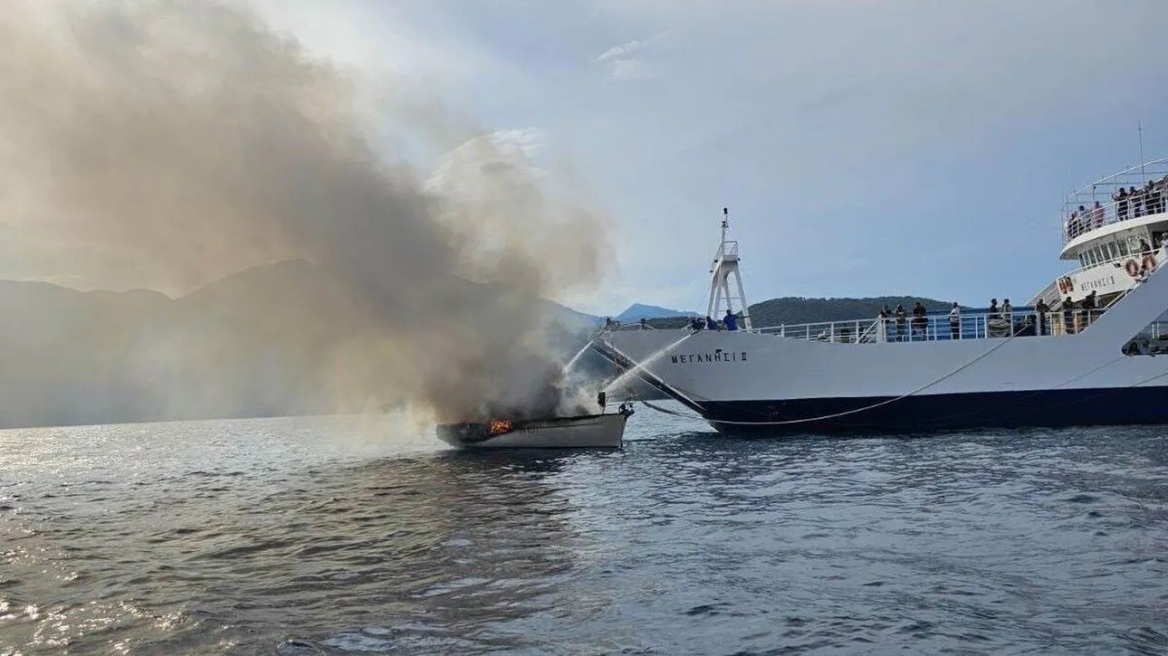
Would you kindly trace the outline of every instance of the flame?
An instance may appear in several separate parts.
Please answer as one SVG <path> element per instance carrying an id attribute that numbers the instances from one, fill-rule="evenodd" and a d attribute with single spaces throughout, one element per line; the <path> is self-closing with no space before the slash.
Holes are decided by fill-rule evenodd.
<path id="1" fill-rule="evenodd" d="M 512 430 L 512 421 L 504 419 L 494 419 L 489 422 L 489 434 L 493 436 L 505 433 Z"/>

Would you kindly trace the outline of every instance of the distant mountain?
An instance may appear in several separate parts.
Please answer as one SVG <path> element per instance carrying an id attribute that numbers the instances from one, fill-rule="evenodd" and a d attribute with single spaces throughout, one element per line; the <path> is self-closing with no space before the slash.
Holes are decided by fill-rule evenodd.
<path id="1" fill-rule="evenodd" d="M 604 324 L 604 318 L 578 311 L 561 304 L 546 300 L 543 302 L 545 316 L 571 330 L 585 330 L 590 332 Z"/>
<path id="2" fill-rule="evenodd" d="M 647 319 L 659 319 L 673 317 L 688 317 L 699 316 L 694 312 L 690 312 L 675 310 L 657 306 L 635 303 L 614 318 L 616 320 L 622 323 L 632 323 L 640 321 L 642 318 Z"/>
<path id="3" fill-rule="evenodd" d="M 892 310 L 901 303 L 908 312 L 918 300 L 931 312 L 947 312 L 951 303 L 925 297 L 905 296 L 888 296 L 869 298 L 819 298 L 785 297 L 768 300 L 749 306 L 753 326 L 757 328 L 774 326 L 874 318 L 885 304 Z M 658 329 L 680 329 L 689 323 L 689 318 L 672 315 L 649 319 L 649 324 Z"/>
<path id="4" fill-rule="evenodd" d="M 393 388 L 378 381 L 407 374 L 374 368 L 360 356 L 367 350 L 386 346 L 370 328 L 384 319 L 394 326 L 406 321 L 394 299 L 371 294 L 356 298 L 337 292 L 345 287 L 308 261 L 297 260 L 256 267 L 223 278 L 182 297 L 173 299 L 157 292 L 82 292 L 42 282 L 0 281 L 0 361 L 4 374 L 0 379 L 0 428 L 142 421 L 312 414 L 386 407 L 401 400 L 364 392 Z M 566 361 L 592 337 L 603 319 L 540 299 L 550 346 Z M 455 280 L 443 287 L 442 303 L 456 305 L 486 296 L 513 303 L 505 287 Z M 361 404 L 361 408 L 337 407 L 338 399 Z"/>

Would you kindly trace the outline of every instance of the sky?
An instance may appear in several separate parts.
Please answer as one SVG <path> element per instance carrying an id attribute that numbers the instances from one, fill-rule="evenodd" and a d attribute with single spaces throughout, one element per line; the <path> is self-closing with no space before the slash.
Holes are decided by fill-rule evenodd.
<path id="1" fill-rule="evenodd" d="M 704 308 L 722 207 L 730 209 L 732 238 L 739 240 L 747 295 L 752 302 L 780 296 L 922 295 L 975 306 L 1003 296 L 1022 303 L 1071 264 L 1058 261 L 1061 200 L 1069 190 L 1138 162 L 1140 123 L 1146 158 L 1168 157 L 1168 10 L 1162 1 L 986 0 L 976 3 L 846 0 L 491 0 L 253 0 L 271 24 L 337 64 L 374 81 L 370 107 L 424 97 L 452 110 L 451 146 L 478 133 L 513 135 L 544 166 L 569 175 L 609 217 L 611 245 L 602 284 L 556 300 L 595 314 L 615 314 L 635 301 L 688 310 Z M 387 125 L 386 152 L 410 147 Z"/>

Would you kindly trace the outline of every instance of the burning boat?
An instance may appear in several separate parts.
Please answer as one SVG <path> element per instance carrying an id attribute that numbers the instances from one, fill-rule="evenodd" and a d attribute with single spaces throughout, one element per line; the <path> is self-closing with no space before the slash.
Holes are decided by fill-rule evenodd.
<path id="1" fill-rule="evenodd" d="M 616 412 L 585 415 L 523 419 L 495 419 L 485 422 L 471 422 L 439 424 L 437 428 L 437 437 L 450 445 L 462 448 L 618 448 L 622 445 L 624 429 L 628 418 L 633 412 L 631 403 L 622 403 Z M 602 392 L 598 399 L 603 411 L 604 397 Z"/>

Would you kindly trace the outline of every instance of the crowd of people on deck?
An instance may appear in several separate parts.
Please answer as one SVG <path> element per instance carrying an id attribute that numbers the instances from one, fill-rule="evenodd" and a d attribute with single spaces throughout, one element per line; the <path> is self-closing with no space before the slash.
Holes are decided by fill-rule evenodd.
<path id="1" fill-rule="evenodd" d="M 1064 333 L 1069 334 L 1079 332 L 1095 321 L 1104 310 L 1098 307 L 1096 292 L 1092 291 L 1076 304 L 1070 296 L 1062 300 L 1059 311 L 1053 311 L 1042 298 L 1031 308 L 1025 308 L 1017 314 L 1007 297 L 1001 304 L 993 297 L 985 314 L 984 329 L 980 324 L 963 328 L 961 307 L 954 301 L 947 313 L 950 340 L 988 337 L 1053 335 L 1053 325 L 1061 321 Z M 878 314 L 879 334 L 878 341 L 904 342 L 942 339 L 943 315 L 934 315 L 933 329 L 930 335 L 929 311 L 918 300 L 908 312 L 901 303 L 893 311 L 885 304 Z M 728 309 L 721 322 L 710 317 L 693 317 L 688 326 L 691 331 L 714 330 L 738 331 L 740 316 Z M 605 328 L 611 330 L 620 328 L 621 323 L 606 317 Z M 652 329 L 646 318 L 639 319 L 640 330 Z"/>
<path id="2" fill-rule="evenodd" d="M 1053 324 L 1061 321 L 1064 333 L 1072 334 L 1080 331 L 1098 319 L 1104 310 L 1098 306 L 1096 292 L 1092 291 L 1076 304 L 1069 295 L 1061 303 L 1059 311 L 1053 311 L 1042 298 L 1032 307 L 1016 311 L 1007 297 L 1000 305 L 995 297 L 986 310 L 984 328 L 979 321 L 975 324 L 963 323 L 961 307 L 954 301 L 947 313 L 949 333 L 948 338 L 952 340 L 992 337 L 1052 335 L 1054 330 Z M 944 315 L 934 314 L 931 332 L 928 311 L 920 302 L 916 302 L 909 314 L 901 303 L 892 311 L 886 304 L 878 314 L 880 330 L 879 341 L 901 342 L 943 339 Z"/>
<path id="3" fill-rule="evenodd" d="M 703 319 L 699 317 L 695 317 L 691 320 L 690 325 L 691 330 L 697 331 L 704 330 L 716 330 L 737 331 L 739 317 L 728 308 L 721 322 L 708 316 Z"/>
<path id="4" fill-rule="evenodd" d="M 1112 194 L 1113 220 L 1122 221 L 1162 213 L 1168 210 L 1168 174 L 1161 179 L 1149 181 L 1141 187 L 1130 186 L 1126 189 L 1121 186 Z M 1067 237 L 1073 238 L 1104 225 L 1107 221 L 1107 208 L 1103 207 L 1099 201 L 1095 201 L 1093 206 L 1079 205 L 1077 209 L 1071 212 L 1066 225 Z"/>

